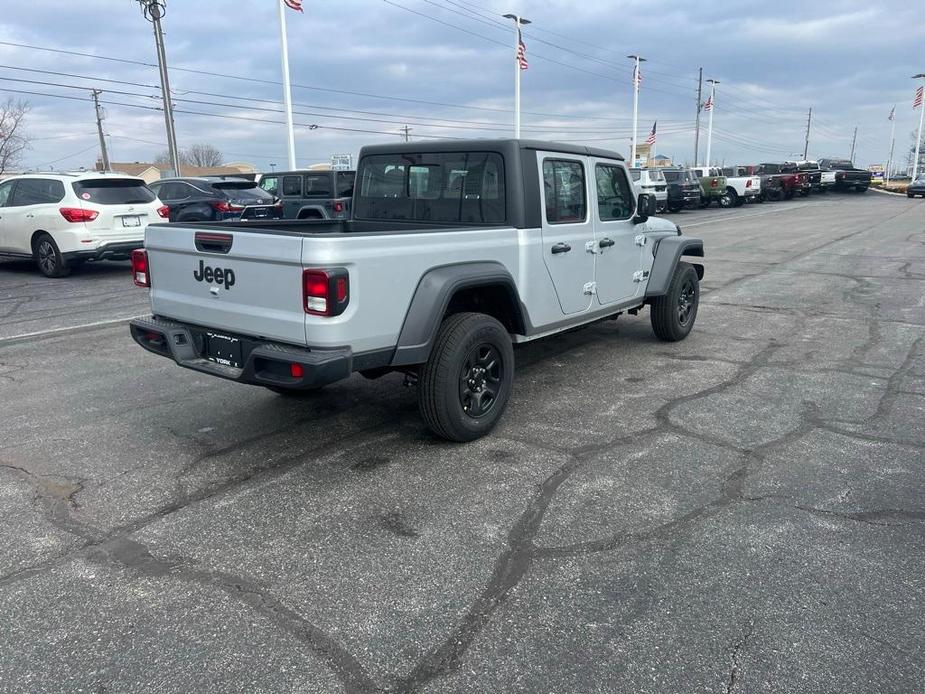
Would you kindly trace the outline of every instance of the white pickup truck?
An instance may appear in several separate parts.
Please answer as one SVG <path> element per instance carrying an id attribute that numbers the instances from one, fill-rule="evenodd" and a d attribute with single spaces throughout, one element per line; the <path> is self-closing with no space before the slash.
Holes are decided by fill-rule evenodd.
<path id="1" fill-rule="evenodd" d="M 742 206 L 745 202 L 761 202 L 761 180 L 759 176 L 753 176 L 743 175 L 743 172 L 736 167 L 730 167 L 725 169 L 704 167 L 695 167 L 694 170 L 699 177 L 710 176 L 724 176 L 726 188 L 718 200 L 720 206 L 726 208 Z"/>
<path id="2" fill-rule="evenodd" d="M 646 194 L 636 196 L 622 155 L 596 148 L 526 140 L 458 141 L 368 146 L 361 151 L 353 199 L 352 221 L 261 221 L 156 225 L 148 227 L 144 249 L 132 255 L 135 284 L 150 287 L 152 316 L 131 321 L 131 333 L 137 344 L 186 368 L 288 394 L 317 388 L 358 372 L 372 379 L 397 370 L 419 388 L 420 412 L 433 433 L 450 440 L 467 441 L 486 434 L 499 419 L 512 392 L 514 345 L 628 312 L 634 315 L 648 305 L 655 334 L 666 341 L 682 340 L 696 320 L 703 266 L 682 261 L 682 255 L 703 257 L 703 241 L 682 235 L 675 223 L 653 217 L 655 199 Z"/>

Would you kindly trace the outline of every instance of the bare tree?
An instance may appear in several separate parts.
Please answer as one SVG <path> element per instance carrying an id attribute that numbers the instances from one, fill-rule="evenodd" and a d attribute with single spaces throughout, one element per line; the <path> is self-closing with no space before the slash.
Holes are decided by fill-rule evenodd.
<path id="1" fill-rule="evenodd" d="M 30 105 L 27 101 L 15 100 L 11 97 L 0 105 L 0 175 L 21 165 L 24 152 L 30 147 L 30 141 L 28 136 L 24 131 L 23 121 L 31 109 Z"/>
<path id="2" fill-rule="evenodd" d="M 214 167 L 223 165 L 223 155 L 217 148 L 210 144 L 204 143 L 190 145 L 184 153 L 188 163 L 194 166 L 205 167 Z"/>

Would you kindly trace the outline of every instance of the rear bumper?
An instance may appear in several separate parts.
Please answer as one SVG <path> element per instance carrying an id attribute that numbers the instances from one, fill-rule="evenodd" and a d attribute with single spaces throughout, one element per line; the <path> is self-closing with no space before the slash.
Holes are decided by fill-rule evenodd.
<path id="1" fill-rule="evenodd" d="M 66 260 L 121 260 L 128 259 L 132 251 L 138 249 L 143 248 L 144 244 L 143 240 L 139 239 L 140 240 L 128 242 L 119 242 L 101 245 L 94 249 L 63 252 L 62 255 Z"/>
<path id="2" fill-rule="evenodd" d="M 180 366 L 237 382 L 299 390 L 313 389 L 348 377 L 352 373 L 353 357 L 350 348 L 315 350 L 254 338 L 239 336 L 242 347 L 242 368 L 215 363 L 205 357 L 205 336 L 208 331 L 204 328 L 151 316 L 132 320 L 130 324 L 131 335 L 138 344 L 152 353 L 173 359 Z M 291 376 L 291 364 L 301 365 L 302 377 Z"/>

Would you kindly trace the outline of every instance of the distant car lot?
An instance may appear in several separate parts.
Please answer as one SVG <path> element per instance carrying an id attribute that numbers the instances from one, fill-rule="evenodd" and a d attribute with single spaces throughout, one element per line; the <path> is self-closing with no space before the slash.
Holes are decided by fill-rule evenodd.
<path id="1" fill-rule="evenodd" d="M 439 443 L 426 434 L 400 378 L 351 379 L 300 402 L 190 373 L 135 348 L 121 319 L 146 312 L 145 292 L 132 287 L 126 263 L 88 264 L 66 280 L 46 280 L 25 261 L 0 261 L 0 527 L 7 540 L 0 552 L 0 641 L 24 645 L 0 656 L 0 678 L 13 691 L 376 691 L 915 691 L 922 681 L 925 628 L 922 610 L 925 432 L 925 210 L 917 200 L 871 195 L 799 199 L 779 204 L 681 213 L 670 218 L 703 238 L 709 250 L 700 317 L 687 341 L 670 346 L 653 339 L 646 316 L 622 318 L 517 350 L 518 378 L 508 416 L 492 436 L 464 447 Z"/>

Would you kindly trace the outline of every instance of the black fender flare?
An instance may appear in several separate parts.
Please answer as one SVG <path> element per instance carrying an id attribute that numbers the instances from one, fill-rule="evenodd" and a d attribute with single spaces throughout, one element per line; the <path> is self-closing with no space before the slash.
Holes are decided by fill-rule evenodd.
<path id="1" fill-rule="evenodd" d="M 327 220 L 330 219 L 323 205 L 315 204 L 308 205 L 304 205 L 298 210 L 296 218 L 301 220 L 303 212 L 318 212 L 323 220 Z"/>
<path id="2" fill-rule="evenodd" d="M 423 363 L 427 361 L 442 320 L 453 296 L 457 291 L 482 286 L 501 286 L 508 292 L 515 310 L 518 332 L 524 333 L 525 327 L 525 310 L 519 298 L 515 282 L 509 271 L 499 261 L 480 261 L 439 266 L 428 270 L 421 278 L 413 295 L 401 329 L 391 366 L 403 366 Z"/>
<path id="3" fill-rule="evenodd" d="M 664 296 L 667 291 L 676 267 L 682 256 L 704 257 L 703 241 L 701 239 L 680 235 L 682 236 L 671 236 L 660 239 L 653 250 L 654 260 L 646 290 L 646 298 Z M 703 279 L 704 269 L 702 264 L 694 264 L 699 279 Z"/>

